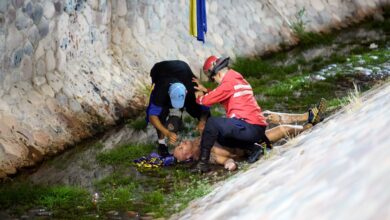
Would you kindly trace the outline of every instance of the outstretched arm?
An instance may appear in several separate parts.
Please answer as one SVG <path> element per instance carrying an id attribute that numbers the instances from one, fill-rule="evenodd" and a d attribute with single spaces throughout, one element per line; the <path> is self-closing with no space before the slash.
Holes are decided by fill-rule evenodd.
<path id="1" fill-rule="evenodd" d="M 213 158 L 216 164 L 221 165 L 223 165 L 226 170 L 232 171 L 237 169 L 237 165 L 233 159 L 232 158 L 220 155 L 214 155 L 214 158 Z"/>
<path id="2" fill-rule="evenodd" d="M 198 79 L 196 78 L 192 78 L 192 82 L 196 83 L 198 85 L 194 87 L 197 91 L 202 91 L 203 93 L 207 93 L 208 91 L 208 89 L 202 85 Z"/>
<path id="3" fill-rule="evenodd" d="M 170 144 L 174 144 L 177 140 L 177 136 L 175 133 L 171 132 L 166 128 L 163 125 L 159 119 L 158 116 L 154 115 L 150 115 L 149 118 L 149 120 L 154 127 L 164 136 L 158 138 L 160 138 L 161 139 L 165 137 L 168 137 L 169 141 Z"/>
<path id="4" fill-rule="evenodd" d="M 218 164 L 219 165 L 223 165 L 227 170 L 232 171 L 236 169 L 237 169 L 237 165 L 235 162 L 233 158 L 244 155 L 243 154 L 243 152 L 239 150 L 231 148 L 227 148 L 223 147 L 217 143 L 213 146 L 211 153 L 211 157 L 214 163 Z"/>

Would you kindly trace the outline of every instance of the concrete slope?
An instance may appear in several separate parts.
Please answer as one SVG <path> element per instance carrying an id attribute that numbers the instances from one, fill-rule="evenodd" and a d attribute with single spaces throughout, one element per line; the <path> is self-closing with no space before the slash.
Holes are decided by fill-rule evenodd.
<path id="1" fill-rule="evenodd" d="M 390 82 L 362 96 L 361 101 L 348 106 L 344 109 L 317 126 L 310 132 L 305 133 L 290 141 L 279 149 L 279 153 L 267 160 L 259 161 L 247 170 L 243 171 L 221 185 L 216 187 L 212 193 L 192 203 L 188 208 L 178 215 L 171 217 L 176 219 L 309 219 L 390 219 L 390 147 L 390 114 Z"/>

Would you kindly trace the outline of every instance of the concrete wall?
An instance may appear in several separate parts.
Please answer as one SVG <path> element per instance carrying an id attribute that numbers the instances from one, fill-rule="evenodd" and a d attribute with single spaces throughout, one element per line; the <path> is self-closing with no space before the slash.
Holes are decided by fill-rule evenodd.
<path id="1" fill-rule="evenodd" d="M 136 115 L 146 104 L 147 87 L 150 83 L 148 73 L 154 63 L 165 59 L 181 59 L 188 62 L 197 75 L 203 60 L 211 54 L 235 56 L 252 56 L 279 49 L 279 43 L 295 44 L 296 40 L 289 27 L 300 9 L 306 8 L 307 30 L 314 31 L 326 30 L 332 27 L 343 27 L 377 11 L 382 5 L 389 4 L 390 0 L 290 0 L 286 1 L 266 0 L 262 1 L 248 0 L 207 0 L 208 32 L 205 45 L 199 42 L 188 34 L 188 1 L 147 0 L 0 0 L 0 176 L 15 173 L 17 168 L 32 165 L 47 154 L 52 154 L 62 150 L 66 147 L 94 134 L 104 126 L 112 125 L 121 118 Z"/>

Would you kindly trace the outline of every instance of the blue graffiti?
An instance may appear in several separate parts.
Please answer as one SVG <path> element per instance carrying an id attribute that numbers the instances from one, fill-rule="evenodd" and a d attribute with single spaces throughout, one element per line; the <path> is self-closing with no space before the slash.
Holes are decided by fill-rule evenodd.
<path id="1" fill-rule="evenodd" d="M 89 31 L 90 39 L 91 44 L 92 44 L 96 41 L 97 37 L 96 34 L 95 27 L 93 27 L 91 26 Z"/>
<path id="2" fill-rule="evenodd" d="M 76 11 L 80 11 L 86 7 L 85 4 L 86 0 L 66 0 L 65 4 L 64 5 L 64 11 L 68 13 L 72 13 Z"/>
<path id="3" fill-rule="evenodd" d="M 65 49 L 67 49 L 68 45 L 70 42 L 70 41 L 66 36 L 64 39 L 63 37 L 61 44 L 60 43 L 60 48 Z"/>
<path id="4" fill-rule="evenodd" d="M 75 0 L 66 0 L 64 4 L 64 11 L 68 13 L 72 13 L 74 10 L 76 4 Z"/>
<path id="5" fill-rule="evenodd" d="M 84 2 L 86 1 L 84 0 L 77 0 L 75 8 L 76 11 L 82 11 L 80 10 L 85 8 Z"/>
<path id="6" fill-rule="evenodd" d="M 20 66 L 19 65 L 21 62 L 24 54 L 24 50 L 23 49 L 19 49 L 14 52 L 14 53 L 12 62 L 14 67 Z"/>

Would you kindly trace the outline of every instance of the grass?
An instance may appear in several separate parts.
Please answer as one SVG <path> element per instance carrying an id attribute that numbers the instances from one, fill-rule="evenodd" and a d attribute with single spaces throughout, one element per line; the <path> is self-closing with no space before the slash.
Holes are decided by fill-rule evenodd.
<path id="1" fill-rule="evenodd" d="M 341 97 L 343 98 L 335 98 L 328 100 L 328 108 L 327 106 L 328 111 L 332 111 L 331 112 L 337 109 L 339 109 L 344 106 L 347 102 L 347 98 L 345 97 Z"/>
<path id="2" fill-rule="evenodd" d="M 360 90 L 356 84 L 354 84 L 354 89 L 348 94 L 347 99 L 347 103 L 349 104 L 347 110 L 351 112 L 352 112 L 356 110 L 361 108 L 359 107 L 362 107 L 361 93 Z"/>
<path id="3" fill-rule="evenodd" d="M 333 107 L 340 106 L 341 102 L 337 101 L 347 94 L 348 90 L 353 87 L 355 81 L 360 82 L 357 78 L 355 67 L 371 68 L 382 64 L 388 61 L 390 54 L 389 50 L 385 48 L 380 48 L 376 50 L 366 50 L 362 53 L 358 55 L 354 54 L 346 55 L 333 54 L 328 57 L 315 58 L 312 65 L 301 66 L 302 58 L 298 58 L 292 63 L 288 65 L 283 65 L 287 60 L 276 60 L 272 57 L 268 59 L 260 58 L 252 59 L 240 58 L 233 64 L 232 68 L 242 73 L 251 85 L 256 95 L 262 94 L 258 101 L 263 110 L 268 109 L 275 111 L 296 112 L 305 112 L 309 106 L 316 103 L 322 97 L 328 100 L 333 100 Z M 322 72 L 325 74 L 323 80 L 314 80 L 310 78 Z M 361 86 L 363 91 L 371 87 L 363 83 Z M 336 64 L 333 69 L 328 66 Z"/>
<path id="4" fill-rule="evenodd" d="M 143 175 L 136 177 L 132 174 L 134 167 L 130 167 L 133 160 L 142 156 L 149 154 L 154 148 L 154 144 L 129 144 L 120 146 L 106 152 L 103 152 L 97 155 L 98 162 L 103 165 L 113 165 L 115 170 L 113 174 L 95 182 L 94 186 L 101 196 L 99 203 L 99 211 L 103 214 L 111 210 L 127 211 L 128 210 L 135 210 L 144 214 L 152 212 L 154 217 L 166 217 L 186 207 L 188 202 L 207 193 L 211 190 L 212 181 L 198 174 L 193 174 L 188 171 L 185 166 L 177 166 L 169 168 L 138 169 Z"/>
<path id="5" fill-rule="evenodd" d="M 57 214 L 66 217 L 76 216 L 82 212 L 82 209 L 91 209 L 90 197 L 89 193 L 84 189 L 76 187 L 66 186 L 43 186 L 26 183 L 19 183 L 15 184 L 0 185 L 0 209 L 5 210 L 11 208 L 13 210 L 12 214 L 18 215 L 23 211 L 30 208 L 44 207 L 49 210 L 55 210 Z"/>
<path id="6" fill-rule="evenodd" d="M 130 119 L 126 121 L 127 126 L 130 128 L 134 129 L 136 131 L 145 131 L 147 127 L 147 123 L 145 119 L 146 116 L 144 114 L 134 119 Z"/>
<path id="7" fill-rule="evenodd" d="M 295 17 L 295 21 L 290 25 L 290 27 L 295 35 L 297 36 L 299 40 L 299 44 L 300 48 L 305 49 L 322 44 L 329 44 L 335 39 L 335 35 L 330 33 L 327 34 L 321 33 L 310 32 L 306 31 L 306 26 L 309 21 L 304 21 L 305 19 L 305 12 L 306 12 L 305 8 L 301 8 L 303 9 L 299 10 Z"/>
<path id="8" fill-rule="evenodd" d="M 101 195 L 101 199 L 98 203 L 99 210 L 102 214 L 103 215 L 108 212 L 113 210 L 122 211 L 132 210 L 135 207 L 132 200 L 135 194 L 134 187 L 134 185 L 129 184 L 131 185 L 128 185 L 116 187 L 106 191 L 103 191 L 99 194 Z"/>
<path id="9" fill-rule="evenodd" d="M 153 217 L 166 217 L 185 208 L 190 201 L 206 194 L 212 189 L 211 181 L 203 176 L 198 174 L 193 174 L 179 167 L 168 169 L 155 169 L 144 172 L 144 176 L 138 178 L 130 175 L 126 175 L 126 169 L 117 169 L 114 174 L 94 183 L 101 196 L 101 199 L 98 204 L 101 213 L 105 213 L 111 210 L 117 210 L 122 211 L 135 210 L 143 214 L 152 213 Z"/>
<path id="10" fill-rule="evenodd" d="M 98 154 L 96 159 L 104 166 L 109 165 L 114 167 L 112 174 L 104 178 L 94 181 L 94 190 L 99 196 L 96 204 L 92 202 L 92 193 L 82 188 L 70 186 L 53 186 L 35 185 L 27 182 L 14 184 L 12 183 L 0 185 L 0 210 L 8 210 L 11 215 L 20 216 L 30 209 L 42 208 L 53 213 L 53 218 L 70 219 L 85 219 L 96 218 L 93 216 L 99 216 L 103 218 L 113 211 L 118 211 L 122 213 L 129 211 L 134 211 L 139 212 L 141 216 L 151 215 L 155 218 L 162 217 L 166 217 L 185 208 L 191 200 L 207 194 L 212 188 L 212 183 L 226 177 L 222 175 L 209 177 L 188 172 L 186 164 L 173 167 L 154 169 L 138 170 L 139 174 L 133 175 L 138 172 L 131 164 L 133 159 L 146 155 L 155 147 L 151 144 L 129 144 L 118 146 L 117 148 Z"/>
<path id="11" fill-rule="evenodd" d="M 97 160 L 100 164 L 105 165 L 132 165 L 132 161 L 137 158 L 144 156 L 156 149 L 154 144 L 127 144 L 115 148 L 109 151 L 99 153 L 97 156 Z"/>
<path id="12" fill-rule="evenodd" d="M 137 187 L 139 183 L 136 181 L 134 177 L 128 175 L 124 175 L 117 172 L 114 172 L 114 173 L 94 183 L 96 190 L 101 191 L 106 191 L 112 188 L 114 188 L 124 186 L 130 186 L 134 188 L 136 188 Z"/>

